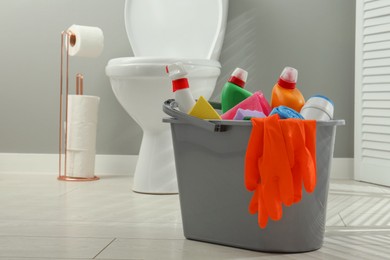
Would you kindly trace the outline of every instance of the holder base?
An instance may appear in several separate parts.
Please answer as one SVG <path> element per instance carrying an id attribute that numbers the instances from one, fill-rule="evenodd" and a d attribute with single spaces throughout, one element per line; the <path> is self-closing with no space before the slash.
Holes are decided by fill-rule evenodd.
<path id="1" fill-rule="evenodd" d="M 61 181 L 76 181 L 74 182 L 79 181 L 95 181 L 100 179 L 99 177 L 95 176 L 94 176 L 90 178 L 77 177 L 63 176 L 59 176 L 57 179 Z"/>

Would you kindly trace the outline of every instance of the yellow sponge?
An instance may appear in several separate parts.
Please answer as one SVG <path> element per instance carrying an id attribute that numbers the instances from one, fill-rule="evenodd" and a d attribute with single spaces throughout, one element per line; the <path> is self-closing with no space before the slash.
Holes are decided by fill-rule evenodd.
<path id="1" fill-rule="evenodd" d="M 188 114 L 202 119 L 217 119 L 221 120 L 221 118 L 220 116 L 214 109 L 206 99 L 202 96 L 200 96 L 196 103 L 193 107 Z"/>

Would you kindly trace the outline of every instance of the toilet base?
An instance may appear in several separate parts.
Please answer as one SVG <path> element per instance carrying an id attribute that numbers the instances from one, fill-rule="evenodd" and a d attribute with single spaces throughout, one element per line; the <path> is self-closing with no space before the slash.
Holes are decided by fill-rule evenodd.
<path id="1" fill-rule="evenodd" d="M 167 128 L 160 132 L 144 132 L 134 177 L 133 191 L 138 193 L 157 194 L 174 194 L 178 193 L 178 187 L 176 175 L 176 171 L 172 139 L 170 128 Z"/>

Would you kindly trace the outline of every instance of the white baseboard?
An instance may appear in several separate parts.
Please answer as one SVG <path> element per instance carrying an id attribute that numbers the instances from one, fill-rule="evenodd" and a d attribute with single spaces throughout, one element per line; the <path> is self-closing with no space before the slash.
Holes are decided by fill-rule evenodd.
<path id="1" fill-rule="evenodd" d="M 331 179 L 348 179 L 353 180 L 354 178 L 354 158 L 333 158 L 332 163 L 332 168 L 330 176 Z"/>
<path id="2" fill-rule="evenodd" d="M 0 173 L 38 173 L 42 174 L 51 173 L 58 173 L 59 163 L 58 154 L 36 154 L 6 153 L 0 153 Z M 96 155 L 95 162 L 95 175 L 104 174 L 127 175 L 133 175 L 138 157 L 138 155 Z"/>
<path id="3" fill-rule="evenodd" d="M 32 154 L 10 153 L 0 153 L 0 173 L 38 173 L 42 174 L 49 173 L 58 173 L 58 154 Z M 138 155 L 96 155 L 95 168 L 95 175 L 104 174 L 127 175 L 133 176 L 138 158 Z M 333 179 L 354 179 L 354 158 L 333 158 L 332 164 L 331 177 Z"/>

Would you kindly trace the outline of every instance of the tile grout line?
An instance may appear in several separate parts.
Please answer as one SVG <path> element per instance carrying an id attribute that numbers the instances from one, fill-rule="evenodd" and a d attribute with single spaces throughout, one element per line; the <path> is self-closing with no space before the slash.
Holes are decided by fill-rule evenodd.
<path id="1" fill-rule="evenodd" d="M 346 223 L 345 222 L 339 212 L 338 215 L 343 223 L 345 228 L 346 227 L 347 227 Z"/>
<path id="2" fill-rule="evenodd" d="M 70 193 L 74 192 L 75 191 L 80 190 L 80 188 L 79 187 L 75 187 L 74 189 L 67 191 L 65 191 L 65 192 L 58 195 L 58 197 L 63 197 L 69 194 Z"/>
<path id="3" fill-rule="evenodd" d="M 118 238 L 113 238 L 106 246 L 95 255 L 92 259 L 96 259 L 96 257 L 97 257 L 108 247 Z"/>

